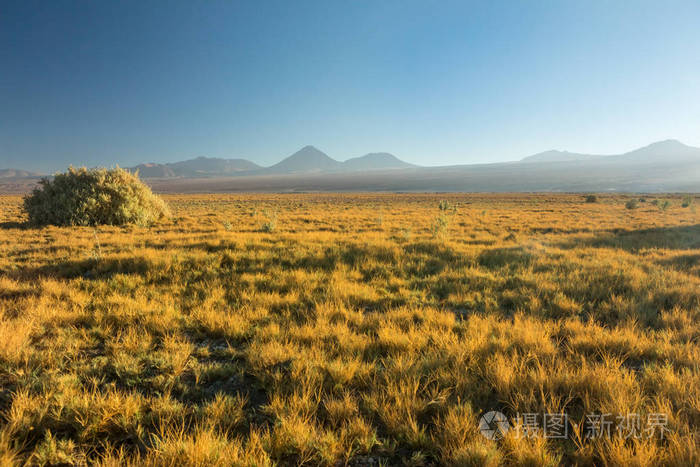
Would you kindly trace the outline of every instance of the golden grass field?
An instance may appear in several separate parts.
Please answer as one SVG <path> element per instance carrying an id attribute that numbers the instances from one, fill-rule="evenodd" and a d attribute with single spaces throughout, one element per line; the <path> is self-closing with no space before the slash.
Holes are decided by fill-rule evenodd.
<path id="1" fill-rule="evenodd" d="M 20 196 L 0 196 L 0 465 L 371 465 L 700 465 L 700 213 L 700 198 L 681 208 L 681 196 L 649 196 L 634 209 L 624 207 L 630 197 L 603 194 L 596 203 L 585 203 L 582 195 L 374 194 L 166 195 L 174 218 L 152 227 L 25 228 Z M 526 414 L 566 414 L 567 438 L 552 438 L 526 424 Z M 513 426 L 501 440 L 489 441 L 479 431 L 479 417 L 492 409 L 509 417 Z M 586 415 L 610 414 L 610 435 L 590 436 Z M 650 416 L 665 415 L 663 427 L 650 431 Z M 629 414 L 639 415 L 639 431 L 632 429 Z"/>

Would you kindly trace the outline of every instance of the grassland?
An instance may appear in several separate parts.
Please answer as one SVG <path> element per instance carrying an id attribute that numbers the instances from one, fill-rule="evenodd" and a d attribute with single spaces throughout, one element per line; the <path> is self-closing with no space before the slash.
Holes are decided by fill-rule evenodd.
<path id="1" fill-rule="evenodd" d="M 578 195 L 342 195 L 338 194 L 260 195 L 166 195 L 174 219 L 152 227 L 25 228 L 19 196 L 0 198 L 0 464 L 201 465 L 499 465 L 605 464 L 610 465 L 699 465 L 700 461 L 700 218 L 694 206 L 681 207 L 681 197 L 650 198 L 628 210 L 625 196 L 603 196 L 591 204 Z M 586 437 L 588 414 L 667 416 L 663 436 L 626 436 L 617 420 L 610 436 Z M 567 414 L 568 437 L 556 440 L 531 431 L 524 437 L 518 414 Z M 515 425 L 501 440 L 489 441 L 477 430 L 480 416 L 491 409 L 503 412 Z"/>

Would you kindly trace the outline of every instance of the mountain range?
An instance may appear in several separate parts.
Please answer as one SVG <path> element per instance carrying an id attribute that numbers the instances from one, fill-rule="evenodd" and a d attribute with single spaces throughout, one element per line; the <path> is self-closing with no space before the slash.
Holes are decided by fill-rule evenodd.
<path id="1" fill-rule="evenodd" d="M 298 151 L 274 165 L 267 167 L 262 167 L 246 159 L 225 159 L 201 157 L 194 159 L 173 163 L 160 164 L 152 163 L 142 164 L 128 169 L 138 171 L 141 178 L 198 177 L 209 177 L 239 175 L 284 174 L 338 172 L 369 170 L 382 170 L 408 168 L 416 166 L 402 161 L 389 153 L 373 153 L 341 162 L 333 159 L 323 152 L 313 146 L 305 146 Z"/>
<path id="2" fill-rule="evenodd" d="M 388 153 L 372 153 L 341 162 L 332 158 L 313 146 L 306 146 L 271 167 L 262 167 L 246 159 L 227 159 L 200 157 L 194 159 L 166 164 L 146 163 L 130 168 L 160 191 L 452 191 L 685 191 L 700 192 L 700 148 L 692 147 L 675 140 L 665 140 L 626 153 L 614 155 L 598 155 L 552 150 L 529 156 L 514 162 L 428 167 L 409 164 Z M 25 171 L 7 169 L 0 171 L 0 178 L 8 185 L 10 180 L 36 180 L 38 174 Z"/>
<path id="3" fill-rule="evenodd" d="M 597 155 L 574 153 L 563 151 L 551 150 L 523 158 L 520 162 L 530 163 L 541 162 L 579 162 L 583 161 L 592 162 L 612 163 L 616 162 L 625 161 L 647 164 L 657 162 L 667 162 L 671 161 L 675 162 L 690 161 L 696 160 L 700 155 L 700 148 L 688 146 L 676 140 L 665 140 L 625 153 L 617 155 Z"/>
<path id="4" fill-rule="evenodd" d="M 239 173 L 257 170 L 263 167 L 245 159 L 224 159 L 218 158 L 196 157 L 198 158 L 172 163 L 161 164 L 153 163 L 146 163 L 138 165 L 129 169 L 133 171 L 137 171 L 142 178 L 192 177 L 210 176 L 215 175 L 219 176 L 234 175 Z"/>
<path id="5" fill-rule="evenodd" d="M 238 175 L 270 175 L 293 174 L 347 173 L 359 171 L 382 171 L 404 169 L 412 169 L 439 170 L 439 167 L 422 167 L 405 162 L 390 153 L 372 153 L 340 162 L 313 146 L 306 146 L 271 167 L 262 167 L 245 159 L 224 159 L 200 157 L 186 161 L 164 164 L 143 164 L 129 169 L 139 171 L 140 176 L 144 178 L 193 177 L 216 177 Z M 647 166 L 651 164 L 669 165 L 692 162 L 700 162 L 700 148 L 688 146 L 676 140 L 667 140 L 654 143 L 636 150 L 616 155 L 595 155 L 552 150 L 526 157 L 516 162 L 504 163 L 452 166 L 461 168 L 521 164 L 552 164 L 573 163 L 577 166 L 583 164 L 590 167 L 623 165 L 636 166 Z"/>
<path id="6" fill-rule="evenodd" d="M 38 177 L 42 175 L 39 173 L 24 170 L 14 169 L 0 169 L 0 179 L 21 178 L 27 178 Z"/>

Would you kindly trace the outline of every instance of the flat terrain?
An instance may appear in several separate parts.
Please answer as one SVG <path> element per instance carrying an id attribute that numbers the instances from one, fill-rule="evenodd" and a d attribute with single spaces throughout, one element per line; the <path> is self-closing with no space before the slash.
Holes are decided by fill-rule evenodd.
<path id="1" fill-rule="evenodd" d="M 25 228 L 20 196 L 0 196 L 0 464 L 265 465 L 475 465 L 522 464 L 700 465 L 700 244 L 700 197 L 684 208 L 681 196 L 652 195 L 627 210 L 628 196 L 602 196 L 593 204 L 576 195 L 231 194 L 227 195 L 166 195 L 174 219 L 152 227 Z M 510 428 L 501 440 L 489 441 L 479 429 L 480 416 L 494 409 L 506 415 Z"/>

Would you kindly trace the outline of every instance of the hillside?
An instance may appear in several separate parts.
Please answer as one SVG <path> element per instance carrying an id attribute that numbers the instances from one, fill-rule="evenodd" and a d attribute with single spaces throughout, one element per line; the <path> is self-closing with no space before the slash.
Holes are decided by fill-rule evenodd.
<path id="1" fill-rule="evenodd" d="M 150 163 L 140 164 L 128 169 L 133 171 L 138 170 L 139 174 L 142 178 L 198 177 L 204 177 L 234 175 L 243 172 L 256 170 L 262 167 L 246 159 L 227 159 L 219 158 L 197 157 L 197 158 L 178 162 L 161 164 L 155 163 Z"/>
<path id="2" fill-rule="evenodd" d="M 692 147 L 684 144 L 676 140 L 667 140 L 656 142 L 649 145 L 627 153 L 616 156 L 610 156 L 614 160 L 624 162 L 669 164 L 676 163 L 692 163 L 700 161 L 700 148 Z"/>
<path id="3" fill-rule="evenodd" d="M 265 172 L 270 173 L 286 173 L 309 172 L 317 172 L 337 169 L 341 167 L 341 163 L 329 157 L 328 155 L 314 147 L 309 145 L 304 147 L 290 156 L 276 164 L 268 168 Z"/>
<path id="4" fill-rule="evenodd" d="M 145 163 L 127 169 L 133 172 L 137 172 L 141 178 L 158 178 L 175 177 L 176 175 L 174 171 L 167 165 L 163 164 Z"/>
<path id="5" fill-rule="evenodd" d="M 205 157 L 197 157 L 199 158 L 167 164 L 178 176 L 197 176 L 204 175 L 208 176 L 215 175 L 236 174 L 236 173 L 260 169 L 260 166 L 248 160 L 239 158 L 235 159 L 209 158 Z"/>
<path id="6" fill-rule="evenodd" d="M 41 174 L 25 170 L 13 169 L 0 169 L 0 179 L 21 178 L 39 177 Z"/>
<path id="7" fill-rule="evenodd" d="M 518 162 L 525 163 L 568 162 L 611 163 L 662 163 L 666 164 L 675 163 L 691 162 L 700 160 L 700 148 L 688 146 L 676 140 L 670 139 L 653 143 L 641 148 L 630 151 L 626 153 L 608 156 L 576 153 L 566 151 L 552 150 L 547 151 L 523 158 Z"/>
<path id="8" fill-rule="evenodd" d="M 298 174 L 348 172 L 354 171 L 396 169 L 417 167 L 402 161 L 389 153 L 372 153 L 342 162 L 333 159 L 313 146 L 306 146 L 295 153 L 270 167 L 262 167 L 246 159 L 227 159 L 202 157 L 178 162 L 162 164 L 152 163 L 141 164 L 130 168 L 130 170 L 138 170 L 141 177 L 146 178 L 171 178 L 175 177 L 186 178 L 237 176 L 248 176 L 268 174 Z"/>
<path id="9" fill-rule="evenodd" d="M 605 156 L 592 155 L 588 154 L 573 153 L 566 151 L 550 150 L 523 158 L 520 162 L 525 163 L 554 162 L 588 161 L 594 160 Z"/>
<path id="10" fill-rule="evenodd" d="M 417 166 L 402 161 L 392 154 L 386 153 L 369 153 L 369 154 L 359 157 L 349 159 L 342 163 L 343 169 L 350 170 L 368 170 L 391 169 L 396 169 L 416 167 Z"/>

